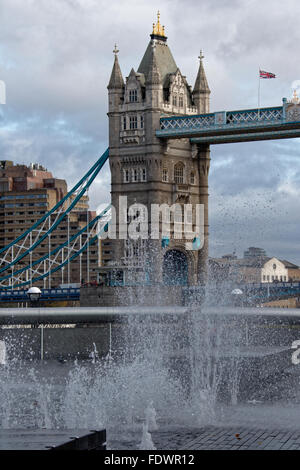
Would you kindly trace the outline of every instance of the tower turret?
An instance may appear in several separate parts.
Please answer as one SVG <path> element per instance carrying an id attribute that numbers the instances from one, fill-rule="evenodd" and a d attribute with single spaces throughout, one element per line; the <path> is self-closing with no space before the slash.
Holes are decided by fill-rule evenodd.
<path id="1" fill-rule="evenodd" d="M 154 42 L 152 48 L 150 62 L 148 72 L 145 78 L 146 78 L 145 82 L 146 88 L 146 99 L 147 105 L 151 108 L 159 108 L 163 99 L 162 93 L 163 91 L 163 87 L 159 70 L 156 57 L 156 47 Z"/>
<path id="2" fill-rule="evenodd" d="M 204 57 L 201 49 L 199 58 L 200 60 L 199 68 L 193 91 L 193 99 L 196 106 L 199 114 L 209 113 L 209 101 L 211 92 L 209 88 L 203 64 L 203 59 Z"/>
<path id="3" fill-rule="evenodd" d="M 108 97 L 109 101 L 108 108 L 109 124 L 109 128 L 110 148 L 117 144 L 120 130 L 120 107 L 124 100 L 124 90 L 125 86 L 123 78 L 118 60 L 118 51 L 116 44 L 113 52 L 115 56 L 114 63 L 111 75 L 108 86 Z"/>
<path id="4" fill-rule="evenodd" d="M 154 43 L 152 45 L 152 52 L 151 56 L 149 69 L 146 78 L 146 86 L 149 85 L 159 85 L 161 82 L 161 76 L 158 67 L 155 50 L 156 52 L 156 47 Z"/>
<path id="5" fill-rule="evenodd" d="M 117 111 L 124 93 L 124 86 L 125 86 L 117 55 L 119 51 L 115 44 L 115 48 L 113 52 L 115 56 L 114 63 L 113 67 L 108 86 L 107 87 L 109 91 L 109 111 Z"/>

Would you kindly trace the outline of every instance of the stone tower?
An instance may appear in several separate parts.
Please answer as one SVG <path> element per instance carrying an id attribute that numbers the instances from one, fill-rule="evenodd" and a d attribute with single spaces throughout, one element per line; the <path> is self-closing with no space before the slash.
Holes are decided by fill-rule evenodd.
<path id="1" fill-rule="evenodd" d="M 162 284 L 194 285 L 205 280 L 205 268 L 208 252 L 208 194 L 209 146 L 192 146 L 189 139 L 179 139 L 163 142 L 155 136 L 155 132 L 160 126 L 160 117 L 171 115 L 195 115 L 209 112 L 209 100 L 210 92 L 204 70 L 202 51 L 200 55 L 200 64 L 194 88 L 188 85 L 186 78 L 179 69 L 168 46 L 164 28 L 160 23 L 159 12 L 157 22 L 154 26 L 147 49 L 137 70 L 132 68 L 124 83 L 118 59 L 118 49 L 114 49 L 115 59 L 108 87 L 109 105 L 109 137 L 111 180 L 111 193 L 112 205 L 117 209 L 117 239 L 113 241 L 113 261 L 109 269 L 115 272 L 115 282 L 123 283 L 133 276 L 135 281 L 148 282 L 153 285 Z M 204 247 L 198 251 L 186 250 L 186 240 L 175 238 L 173 232 L 168 239 L 150 240 L 121 240 L 125 225 L 136 218 L 147 223 L 150 231 L 151 204 L 164 204 L 171 206 L 175 204 L 205 204 L 205 238 Z M 135 213 L 134 206 L 125 216 L 124 225 L 119 225 L 118 215 L 120 196 L 127 196 L 127 205 L 142 204 L 148 209 L 148 213 L 142 214 L 139 208 Z"/>

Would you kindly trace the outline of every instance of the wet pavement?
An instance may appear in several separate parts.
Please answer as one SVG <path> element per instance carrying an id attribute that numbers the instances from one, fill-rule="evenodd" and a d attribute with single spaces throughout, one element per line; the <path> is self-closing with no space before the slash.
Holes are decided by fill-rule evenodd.
<path id="1" fill-rule="evenodd" d="M 215 427 L 211 426 L 198 431 L 198 436 L 185 442 L 181 450 L 300 450 L 300 431 L 295 431 L 279 429 L 268 430 L 264 429 L 253 429 L 246 427 L 235 426 L 230 428 Z"/>

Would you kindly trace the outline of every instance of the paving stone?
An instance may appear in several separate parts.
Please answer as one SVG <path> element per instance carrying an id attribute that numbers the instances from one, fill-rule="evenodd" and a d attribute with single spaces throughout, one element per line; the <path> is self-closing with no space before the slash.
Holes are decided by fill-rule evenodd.
<path id="1" fill-rule="evenodd" d="M 192 442 L 187 442 L 184 449 L 207 449 L 240 450 L 300 450 L 300 437 L 299 430 L 295 431 L 280 429 L 262 429 L 240 428 L 208 427 L 200 430 L 197 437 L 193 436 Z M 240 439 L 236 438 L 235 434 L 239 434 Z"/>

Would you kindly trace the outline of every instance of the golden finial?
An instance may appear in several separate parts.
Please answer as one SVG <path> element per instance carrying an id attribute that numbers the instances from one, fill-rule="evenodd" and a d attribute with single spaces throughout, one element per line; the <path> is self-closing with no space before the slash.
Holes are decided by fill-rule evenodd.
<path id="1" fill-rule="evenodd" d="M 157 17 L 157 21 L 156 26 L 154 22 L 153 25 L 153 30 L 152 34 L 160 36 L 165 37 L 165 27 L 160 24 L 160 13 L 158 10 Z"/>
<path id="2" fill-rule="evenodd" d="M 117 46 L 115 43 L 115 47 L 113 51 L 113 52 L 115 55 L 116 56 L 118 54 L 119 50 L 118 51 Z"/>

